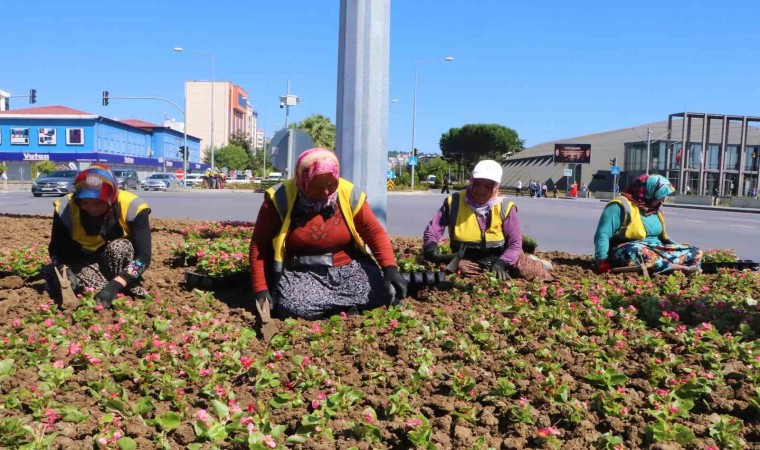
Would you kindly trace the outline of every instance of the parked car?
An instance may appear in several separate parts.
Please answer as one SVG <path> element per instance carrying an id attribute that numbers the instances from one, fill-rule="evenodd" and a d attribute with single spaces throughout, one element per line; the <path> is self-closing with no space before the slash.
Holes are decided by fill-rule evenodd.
<path id="1" fill-rule="evenodd" d="M 262 177 L 255 177 L 253 181 L 254 184 L 261 184 L 264 178 Z"/>
<path id="2" fill-rule="evenodd" d="M 227 179 L 227 183 L 238 184 L 248 184 L 252 183 L 252 180 L 250 176 L 243 174 L 238 174 L 233 178 L 231 177 Z"/>
<path id="3" fill-rule="evenodd" d="M 278 182 L 283 180 L 283 173 L 279 172 L 271 172 L 268 177 L 269 180 Z"/>
<path id="4" fill-rule="evenodd" d="M 74 180 L 79 172 L 78 170 L 58 170 L 42 175 L 32 183 L 31 192 L 36 197 L 49 194 L 62 196 L 70 193 L 73 189 Z"/>
<path id="5" fill-rule="evenodd" d="M 155 173 L 148 177 L 143 185 L 143 189 L 147 191 L 150 190 L 164 190 L 171 189 L 179 187 L 179 181 L 173 173 Z"/>
<path id="6" fill-rule="evenodd" d="M 122 170 L 118 169 L 112 171 L 117 181 L 119 188 L 126 190 L 133 189 L 137 190 L 140 186 L 140 181 L 136 171 L 132 170 Z"/>
<path id="7" fill-rule="evenodd" d="M 196 173 L 192 173 L 190 174 L 186 174 L 184 178 L 185 185 L 188 187 L 192 187 L 199 186 L 203 183 L 203 174 Z"/>

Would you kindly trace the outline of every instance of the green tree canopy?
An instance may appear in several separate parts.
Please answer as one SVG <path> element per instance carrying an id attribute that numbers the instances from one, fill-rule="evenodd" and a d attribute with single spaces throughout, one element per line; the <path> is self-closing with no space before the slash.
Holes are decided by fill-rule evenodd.
<path id="1" fill-rule="evenodd" d="M 291 125 L 291 127 L 301 129 L 309 135 L 313 141 L 315 146 L 335 150 L 335 144 L 336 128 L 329 118 L 319 114 L 313 114 L 302 121 Z"/>
<path id="2" fill-rule="evenodd" d="M 448 132 L 443 133 L 439 143 L 441 151 L 445 157 L 461 160 L 470 165 L 482 159 L 493 159 L 501 162 L 507 153 L 518 153 L 524 149 L 524 140 L 520 139 L 516 131 L 510 128 L 497 124 L 467 124 L 460 128 L 451 128 Z"/>
<path id="3" fill-rule="evenodd" d="M 253 144 L 253 140 L 250 134 L 243 131 L 237 131 L 229 136 L 228 145 L 233 145 L 241 147 L 247 151 L 248 153 L 252 154 Z"/>
<path id="4" fill-rule="evenodd" d="M 228 169 L 243 170 L 250 166 L 251 162 L 250 154 L 242 147 L 235 145 L 229 145 L 215 150 L 215 165 L 220 168 L 226 167 Z M 205 159 L 208 164 L 210 156 L 211 155 L 207 154 Z"/>

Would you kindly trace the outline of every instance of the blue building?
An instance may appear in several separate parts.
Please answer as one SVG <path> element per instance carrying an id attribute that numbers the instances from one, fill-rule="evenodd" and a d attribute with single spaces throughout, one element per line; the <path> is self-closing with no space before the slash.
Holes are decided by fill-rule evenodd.
<path id="1" fill-rule="evenodd" d="M 80 170 L 96 162 L 105 163 L 113 169 L 127 168 L 136 170 L 144 176 L 153 172 L 172 172 L 183 168 L 182 151 L 184 134 L 180 131 L 138 120 L 117 121 L 63 106 L 50 106 L 4 111 L 0 111 L 0 162 L 5 162 L 8 167 L 8 179 L 29 179 L 32 163 L 48 160 L 67 166 L 75 164 Z M 200 138 L 188 135 L 188 172 L 199 172 L 208 168 L 208 164 L 202 164 L 200 158 Z"/>

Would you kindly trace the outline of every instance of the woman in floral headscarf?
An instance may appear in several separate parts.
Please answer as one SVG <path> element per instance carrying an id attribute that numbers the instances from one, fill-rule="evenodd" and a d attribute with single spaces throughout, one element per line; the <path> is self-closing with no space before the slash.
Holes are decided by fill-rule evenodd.
<path id="1" fill-rule="evenodd" d="M 623 194 L 610 202 L 605 208 L 600 218 L 594 239 L 595 247 L 595 261 L 600 272 L 609 272 L 612 268 L 645 265 L 649 271 L 656 273 L 667 273 L 677 270 L 688 272 L 699 271 L 702 255 L 698 248 L 685 244 L 678 244 L 670 240 L 665 230 L 665 223 L 661 208 L 664 198 L 675 192 L 669 180 L 662 176 L 644 174 L 632 181 Z"/>
<path id="2" fill-rule="evenodd" d="M 288 180 L 267 190 L 254 230 L 250 250 L 253 290 L 260 314 L 267 314 L 271 309 L 282 315 L 319 319 L 344 310 L 358 310 L 395 303 L 406 295 L 407 283 L 399 272 L 389 237 L 375 216 L 363 192 L 339 176 L 339 161 L 331 149 L 315 148 L 303 153 L 296 162 L 295 179 Z"/>

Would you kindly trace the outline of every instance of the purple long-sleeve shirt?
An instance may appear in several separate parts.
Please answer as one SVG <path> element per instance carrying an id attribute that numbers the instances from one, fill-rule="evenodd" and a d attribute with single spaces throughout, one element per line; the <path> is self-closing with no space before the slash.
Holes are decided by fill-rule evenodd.
<path id="1" fill-rule="evenodd" d="M 504 260 L 507 264 L 511 266 L 515 265 L 522 251 L 522 236 L 519 218 L 516 205 L 512 209 L 502 225 L 502 230 L 506 240 L 506 247 L 500 258 Z M 447 201 L 444 201 L 442 207 L 437 211 L 425 230 L 423 236 L 423 240 L 425 245 L 433 242 L 437 243 L 442 239 L 445 230 L 449 225 L 449 209 Z M 481 229 L 485 228 L 487 224 L 487 218 L 478 216 L 478 221 Z"/>

